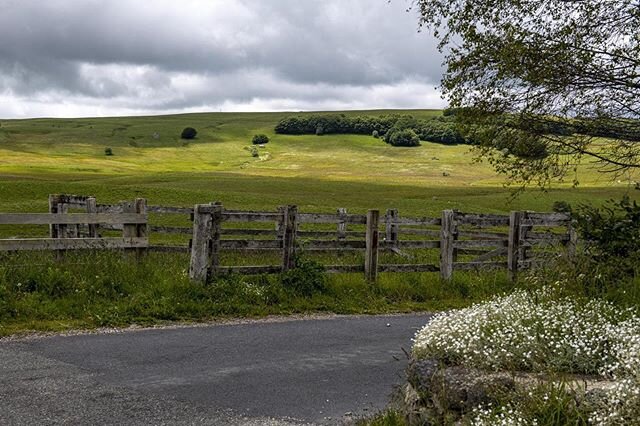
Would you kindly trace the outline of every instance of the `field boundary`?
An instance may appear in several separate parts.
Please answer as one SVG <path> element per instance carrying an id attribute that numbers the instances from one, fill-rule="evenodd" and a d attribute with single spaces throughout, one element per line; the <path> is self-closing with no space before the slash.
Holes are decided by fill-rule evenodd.
<path id="1" fill-rule="evenodd" d="M 61 195 L 51 195 L 49 199 L 49 213 L 0 213 L 0 225 L 49 225 L 49 238 L 20 238 L 0 239 L 0 252 L 15 251 L 54 250 L 59 258 L 68 250 L 93 250 L 116 249 L 135 250 L 138 254 L 149 246 L 147 226 L 146 200 L 141 198 L 129 203 L 123 203 L 123 212 L 111 213 L 97 212 L 95 198 L 91 197 L 85 197 L 82 202 L 85 213 L 68 213 L 69 205 L 79 208 L 80 200 Z M 118 226 L 122 231 L 122 236 L 118 238 L 104 238 L 99 235 L 97 229 L 100 224 L 107 226 Z"/>
<path id="2" fill-rule="evenodd" d="M 147 251 L 190 253 L 189 275 L 192 280 L 204 282 L 217 276 L 231 273 L 258 274 L 285 272 L 295 267 L 295 258 L 301 251 L 345 252 L 356 251 L 365 253 L 361 264 L 323 265 L 328 273 L 363 273 L 368 281 L 376 281 L 378 273 L 439 272 L 443 279 L 451 280 L 455 271 L 506 269 L 513 280 L 519 270 L 533 267 L 549 254 L 559 254 L 559 247 L 571 256 L 576 250 L 577 236 L 569 216 L 562 213 L 546 213 L 515 211 L 507 215 L 468 213 L 445 209 L 439 217 L 401 217 L 397 209 L 388 209 L 382 216 L 379 210 L 370 210 L 365 214 L 351 214 L 344 208 L 337 209 L 336 214 L 299 212 L 296 205 L 281 206 L 275 211 L 252 211 L 226 210 L 220 202 L 197 204 L 192 208 L 161 206 L 148 206 L 144 198 L 117 204 L 97 204 L 95 197 L 70 195 L 49 195 L 49 214 L 31 213 L 0 214 L 0 225 L 21 224 L 49 225 L 49 239 L 0 239 L 0 251 L 39 250 L 55 250 L 60 257 L 66 250 L 127 249 L 142 254 Z M 280 252 L 281 262 L 271 265 L 221 265 L 220 256 L 222 250 Z M 412 258 L 411 252 L 437 250 L 438 261 L 391 264 L 380 263 L 379 256 L 382 251 L 392 252 L 403 258 Z M 150 245 L 149 234 L 190 234 L 189 246 Z M 191 220 L 192 227 L 149 225 L 148 215 L 181 215 Z M 102 238 L 99 230 L 122 232 L 122 238 Z M 69 209 L 81 209 L 84 213 L 68 213 Z"/>

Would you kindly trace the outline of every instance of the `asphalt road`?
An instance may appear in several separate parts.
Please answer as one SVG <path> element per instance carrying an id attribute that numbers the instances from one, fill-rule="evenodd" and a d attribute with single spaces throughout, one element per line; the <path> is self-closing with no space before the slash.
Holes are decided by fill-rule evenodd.
<path id="1" fill-rule="evenodd" d="M 199 424 L 231 425 L 336 424 L 383 409 L 395 384 L 402 383 L 406 359 L 402 349 L 410 350 L 412 335 L 429 320 L 427 315 L 403 315 L 397 316 L 343 317 L 128 331 L 119 333 L 60 336 L 0 342 L 0 425 L 47 424 Z"/>

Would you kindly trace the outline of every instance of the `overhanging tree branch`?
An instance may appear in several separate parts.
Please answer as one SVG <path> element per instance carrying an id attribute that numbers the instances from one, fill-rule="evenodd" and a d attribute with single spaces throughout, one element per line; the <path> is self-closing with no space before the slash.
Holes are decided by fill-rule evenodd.
<path id="1" fill-rule="evenodd" d="M 421 14 L 420 27 L 433 30 L 445 55 L 446 70 L 441 87 L 451 106 L 459 111 L 456 116 L 462 129 L 472 133 L 479 146 L 480 155 L 488 158 L 497 170 L 516 180 L 548 184 L 552 177 L 563 178 L 567 165 L 587 156 L 598 161 L 600 170 L 621 173 L 640 169 L 640 8 L 640 1 L 618 0 L 484 0 L 416 0 L 413 5 Z M 452 39 L 457 41 L 455 48 L 450 49 Z"/>

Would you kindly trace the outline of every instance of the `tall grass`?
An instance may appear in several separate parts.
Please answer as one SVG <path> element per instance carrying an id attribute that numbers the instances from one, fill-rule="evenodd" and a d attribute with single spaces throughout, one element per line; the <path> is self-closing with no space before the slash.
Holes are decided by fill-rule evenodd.
<path id="1" fill-rule="evenodd" d="M 0 254 L 0 336 L 28 330 L 57 330 L 138 324 L 154 324 L 169 321 L 203 321 L 226 317 L 259 317 L 267 315 L 319 312 L 331 312 L 339 314 L 365 314 L 418 311 L 432 311 L 464 306 L 512 287 L 503 273 L 471 274 L 458 274 L 452 283 L 442 282 L 437 274 L 381 274 L 376 284 L 367 283 L 362 274 L 343 274 L 327 275 L 325 284 L 320 290 L 308 292 L 290 285 L 279 275 L 245 276 L 228 276 L 206 284 L 192 283 L 188 277 L 188 255 L 151 253 L 138 262 L 134 257 L 115 252 L 68 252 L 60 262 L 50 253 Z"/>

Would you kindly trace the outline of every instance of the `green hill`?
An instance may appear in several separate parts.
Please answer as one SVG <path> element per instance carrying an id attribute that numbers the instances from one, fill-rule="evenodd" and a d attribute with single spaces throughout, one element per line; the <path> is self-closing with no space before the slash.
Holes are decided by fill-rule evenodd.
<path id="1" fill-rule="evenodd" d="M 435 213 L 447 207 L 470 211 L 496 212 L 522 208 L 548 211 L 555 200 L 579 201 L 608 199 L 629 191 L 633 194 L 628 182 L 611 182 L 585 165 L 579 169 L 580 190 L 572 190 L 564 183 L 547 193 L 533 190 L 511 202 L 509 190 L 502 187 L 503 181 L 487 164 L 474 163 L 468 146 L 446 146 L 430 143 L 414 148 L 392 147 L 373 137 L 356 135 L 276 135 L 273 129 L 278 120 L 293 113 L 204 113 L 164 116 L 70 119 L 2 120 L 0 130 L 0 211 L 45 211 L 48 193 L 71 193 L 96 195 L 101 203 L 146 196 L 152 204 L 183 205 L 219 200 L 229 208 L 272 209 L 281 203 L 296 203 L 304 210 L 334 211 L 339 206 L 354 211 L 376 208 L 398 207 L 402 215 Z M 344 114 L 373 115 L 395 113 L 411 114 L 419 118 L 441 114 L 435 110 L 413 110 L 409 111 L 351 111 Z M 272 141 L 259 149 L 259 157 L 253 157 L 248 148 L 255 133 L 266 133 Z M 180 132 L 188 126 L 198 129 L 197 139 L 187 142 L 180 139 Z M 105 147 L 112 147 L 113 156 L 105 156 Z"/>

